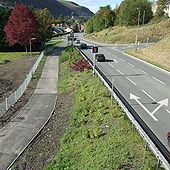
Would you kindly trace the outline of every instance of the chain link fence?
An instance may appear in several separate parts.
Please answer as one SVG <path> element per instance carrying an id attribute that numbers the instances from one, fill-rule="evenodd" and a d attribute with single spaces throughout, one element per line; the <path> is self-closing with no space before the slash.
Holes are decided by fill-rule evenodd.
<path id="1" fill-rule="evenodd" d="M 25 91 L 30 81 L 38 66 L 40 62 L 44 55 L 44 51 L 43 50 L 33 66 L 29 73 L 23 82 L 17 90 L 15 91 L 7 98 L 1 103 L 0 104 L 0 117 L 6 113 L 12 105 L 14 105 L 22 95 Z"/>

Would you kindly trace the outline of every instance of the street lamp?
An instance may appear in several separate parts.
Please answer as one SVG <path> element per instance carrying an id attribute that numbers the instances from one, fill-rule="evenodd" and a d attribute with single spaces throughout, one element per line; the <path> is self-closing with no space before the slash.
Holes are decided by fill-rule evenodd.
<path id="1" fill-rule="evenodd" d="M 31 62 L 31 73 L 33 78 L 33 73 L 32 66 L 33 62 L 32 61 L 32 46 L 31 41 L 37 39 L 33 37 L 34 38 L 30 38 L 30 50 Z"/>

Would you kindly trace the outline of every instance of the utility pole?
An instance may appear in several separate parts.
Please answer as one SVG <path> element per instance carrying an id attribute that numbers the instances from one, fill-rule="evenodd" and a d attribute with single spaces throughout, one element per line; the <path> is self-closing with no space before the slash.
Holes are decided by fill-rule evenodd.
<path id="1" fill-rule="evenodd" d="M 140 12 L 141 12 L 139 8 L 136 8 L 139 10 L 138 15 L 138 22 L 136 36 L 135 44 L 136 46 L 135 51 L 137 51 L 138 39 L 138 34 L 140 22 Z"/>

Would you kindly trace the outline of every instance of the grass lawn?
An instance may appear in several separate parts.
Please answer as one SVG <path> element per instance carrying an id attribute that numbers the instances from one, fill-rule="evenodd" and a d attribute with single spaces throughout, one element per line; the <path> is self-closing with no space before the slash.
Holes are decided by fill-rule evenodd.
<path id="1" fill-rule="evenodd" d="M 60 74 L 58 88 L 59 93 L 62 94 L 69 93 L 72 97 L 72 108 L 70 108 L 70 119 L 69 126 L 62 138 L 60 149 L 52 159 L 51 163 L 44 169 L 49 170 L 114 170 L 126 169 L 145 170 L 154 170 L 155 168 L 156 159 L 150 151 L 146 151 L 144 147 L 144 141 L 137 132 L 132 130 L 132 125 L 123 112 L 121 108 L 117 105 L 115 101 L 110 99 L 110 94 L 107 89 L 99 79 L 98 77 L 92 77 L 92 70 L 86 70 L 82 72 L 77 72 L 72 69 L 73 62 L 82 58 L 76 50 L 67 49 L 67 50 L 63 52 L 60 58 Z"/>

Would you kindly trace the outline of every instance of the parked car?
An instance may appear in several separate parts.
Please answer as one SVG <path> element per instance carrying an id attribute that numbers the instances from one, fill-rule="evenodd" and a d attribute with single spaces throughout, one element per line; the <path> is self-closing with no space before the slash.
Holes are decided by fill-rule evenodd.
<path id="1" fill-rule="evenodd" d="M 87 49 L 87 44 L 85 43 L 81 43 L 80 48 L 83 49 Z"/>
<path id="2" fill-rule="evenodd" d="M 105 62 L 105 58 L 104 54 L 95 54 L 95 58 L 97 62 Z"/>

